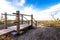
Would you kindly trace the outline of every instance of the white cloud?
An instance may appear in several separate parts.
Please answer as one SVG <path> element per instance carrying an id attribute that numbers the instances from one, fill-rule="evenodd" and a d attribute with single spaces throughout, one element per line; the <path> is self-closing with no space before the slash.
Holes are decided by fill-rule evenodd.
<path id="1" fill-rule="evenodd" d="M 33 6 L 27 7 L 24 8 L 21 12 L 21 13 L 28 14 L 33 14 L 35 19 L 38 20 L 49 20 L 53 19 L 51 16 L 51 12 L 53 14 L 58 13 L 59 15 L 57 15 L 56 14 L 57 17 L 56 18 L 60 17 L 60 16 L 59 17 L 60 14 L 59 14 L 60 12 L 59 13 L 60 7 L 60 3 L 58 4 L 57 4 L 48 8 L 48 9 L 43 10 L 39 10 L 33 9 Z"/>
<path id="2" fill-rule="evenodd" d="M 16 11 L 16 8 L 10 5 L 10 2 L 8 2 L 5 0 L 0 0 L 0 16 L 1 14 L 1 13 L 8 12 L 6 13 L 11 14 Z"/>
<path id="3" fill-rule="evenodd" d="M 25 2 L 25 0 L 19 0 L 21 1 L 16 4 L 22 6 L 23 6 Z"/>
<path id="4" fill-rule="evenodd" d="M 32 6 L 28 7 L 25 7 L 21 12 L 21 13 L 26 14 L 32 14 L 34 10 L 33 10 Z"/>
<path id="5" fill-rule="evenodd" d="M 5 0 L 0 0 L 0 13 L 6 12 L 11 13 L 16 11 L 16 8 L 10 5 L 10 3 Z"/>

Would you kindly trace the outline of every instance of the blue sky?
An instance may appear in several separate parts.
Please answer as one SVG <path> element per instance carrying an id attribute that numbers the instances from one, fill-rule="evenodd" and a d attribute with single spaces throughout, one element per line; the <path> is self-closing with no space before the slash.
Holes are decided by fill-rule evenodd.
<path id="1" fill-rule="evenodd" d="M 34 5 L 35 8 L 40 9 L 45 9 L 50 7 L 51 6 L 56 4 L 60 2 L 60 0 L 26 0 L 26 5 L 32 5 L 30 4 Z"/>
<path id="2" fill-rule="evenodd" d="M 1 13 L 4 12 L 2 13 L 6 12 L 11 13 L 16 11 L 17 10 L 21 11 L 21 13 L 26 14 L 33 14 L 35 19 L 40 20 L 51 20 L 54 19 L 50 16 L 53 15 L 54 15 L 55 18 L 59 18 L 60 20 L 60 15 L 59 17 L 60 13 L 59 10 L 60 12 L 60 0 L 0 0 L 0 11 Z M 53 14 L 57 13 L 56 14 L 56 15 Z"/>
<path id="3" fill-rule="evenodd" d="M 38 9 L 43 10 L 50 7 L 59 3 L 60 3 L 60 0 L 25 0 L 24 6 L 28 6 L 33 5 L 34 7 L 34 8 Z M 16 6 L 15 3 L 16 2 L 20 2 L 22 0 L 18 0 L 14 2 L 12 1 L 14 0 L 6 0 L 12 3 L 11 5 L 14 6 Z M 22 6 L 18 6 L 16 7 L 20 8 Z M 22 8 L 23 8 L 24 7 L 22 7 Z"/>

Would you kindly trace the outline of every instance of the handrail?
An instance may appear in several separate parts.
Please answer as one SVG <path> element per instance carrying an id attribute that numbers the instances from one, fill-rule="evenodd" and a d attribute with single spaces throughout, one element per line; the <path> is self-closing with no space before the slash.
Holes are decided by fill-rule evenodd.
<path id="1" fill-rule="evenodd" d="M 17 16 L 13 14 L 8 14 L 6 15 L 13 16 Z M 6 14 L 1 14 L 4 15 Z"/>
<path id="2" fill-rule="evenodd" d="M 15 13 L 11 14 L 7 14 L 7 15 L 12 16 L 17 16 L 13 14 L 17 14 Z M 32 15 L 23 14 L 19 14 L 19 15 L 30 16 Z M 4 14 L 3 14 L 1 15 L 6 15 Z"/>
<path id="3" fill-rule="evenodd" d="M 37 22 L 33 17 L 33 25 L 37 26 Z M 25 16 L 24 18 L 27 20 L 28 20 Z M 28 21 L 27 21 L 28 23 L 30 22 Z"/>
<path id="4" fill-rule="evenodd" d="M 30 16 L 32 15 L 23 14 L 19 14 L 19 15 Z M 15 14 L 17 13 L 12 13 Z"/>
<path id="5" fill-rule="evenodd" d="M 25 17 L 23 17 L 27 20 L 29 20 Z"/>
<path id="6" fill-rule="evenodd" d="M 29 20 L 25 17 L 23 17 L 27 20 L 27 21 L 29 25 Z"/>
<path id="7" fill-rule="evenodd" d="M 36 21 L 34 18 L 32 19 L 35 21 Z"/>
<path id="8" fill-rule="evenodd" d="M 33 22 L 35 25 L 36 26 L 37 26 L 37 22 L 33 17 Z"/>
<path id="9" fill-rule="evenodd" d="M 22 15 L 26 16 L 30 16 L 32 15 L 23 14 L 19 14 Z"/>

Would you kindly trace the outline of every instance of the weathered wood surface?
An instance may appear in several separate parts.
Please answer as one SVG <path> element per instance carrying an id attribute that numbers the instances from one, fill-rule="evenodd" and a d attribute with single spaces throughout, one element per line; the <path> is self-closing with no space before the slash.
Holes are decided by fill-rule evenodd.
<path id="1" fill-rule="evenodd" d="M 11 27 L 6 28 L 8 29 L 4 29 L 0 30 L 0 35 L 1 35 L 14 31 L 14 30 L 17 31 L 17 27 L 15 26 L 11 26 Z M 20 26 L 20 30 L 21 30 L 30 26 L 30 24 L 21 24 Z"/>

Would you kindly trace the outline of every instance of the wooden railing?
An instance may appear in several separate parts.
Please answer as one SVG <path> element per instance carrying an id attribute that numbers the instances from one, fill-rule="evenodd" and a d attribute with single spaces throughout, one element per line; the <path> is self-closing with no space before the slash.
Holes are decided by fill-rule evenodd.
<path id="1" fill-rule="evenodd" d="M 29 24 L 30 24 L 30 20 L 29 20 L 25 17 L 24 16 L 25 21 Z"/>
<path id="2" fill-rule="evenodd" d="M 23 16 L 27 16 L 31 17 L 31 26 L 35 25 L 37 28 L 37 22 L 33 17 L 33 15 L 32 15 L 20 14 L 19 10 L 18 12 L 17 10 L 16 13 L 10 14 L 4 13 L 6 14 L 1 14 L 5 16 L 4 21 L 4 28 L 7 28 L 7 15 L 12 16 L 16 16 L 16 23 L 15 21 L 17 28 L 17 33 L 19 33 L 20 23 L 20 21 L 22 25 L 23 23 L 23 18 L 25 18 L 28 22 L 29 25 L 29 20 L 25 17 Z M 21 18 L 20 19 L 20 17 L 21 17 Z"/>
<path id="3" fill-rule="evenodd" d="M 33 23 L 37 28 L 37 24 L 38 24 L 36 20 L 34 19 L 33 18 Z"/>

